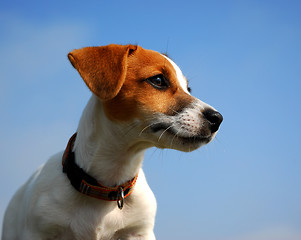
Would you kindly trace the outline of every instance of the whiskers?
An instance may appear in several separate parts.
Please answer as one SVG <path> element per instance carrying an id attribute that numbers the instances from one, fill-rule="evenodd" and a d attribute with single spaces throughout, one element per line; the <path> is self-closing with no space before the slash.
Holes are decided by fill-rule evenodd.
<path id="1" fill-rule="evenodd" d="M 173 127 L 173 124 L 171 125 L 164 130 L 160 135 L 158 139 L 158 143 L 164 134 L 165 133 L 172 127 Z"/>
<path id="2" fill-rule="evenodd" d="M 138 129 L 141 125 L 141 122 L 137 120 L 128 125 L 124 127 L 123 137 L 125 137 L 133 133 L 135 135 L 138 137 L 140 137 L 143 133 L 145 130 L 158 123 L 160 122 L 153 121 L 158 119 L 155 117 L 150 117 L 152 118 L 145 119 L 144 122 L 151 122 L 150 124 L 145 127 L 137 134 L 137 127 Z"/>
<path id="3" fill-rule="evenodd" d="M 148 125 L 141 130 L 139 134 L 140 137 L 144 131 L 154 125 L 158 123 L 155 122 L 153 123 L 152 123 Z"/>
<path id="4" fill-rule="evenodd" d="M 141 140 L 145 141 L 148 138 L 150 143 L 152 143 L 158 147 L 170 148 L 175 149 L 184 149 L 187 151 L 191 151 L 195 149 L 197 145 L 201 143 L 202 140 L 200 138 L 198 132 L 202 122 L 203 121 L 199 120 L 201 114 L 200 107 L 196 107 L 190 106 L 183 109 L 174 108 L 173 106 L 169 106 L 168 110 L 171 115 L 164 114 L 160 113 L 153 113 L 143 120 L 137 119 L 130 124 L 124 126 L 123 135 L 125 138 L 129 137 L 132 139 Z"/>
<path id="5" fill-rule="evenodd" d="M 171 141 L 171 147 L 172 149 L 174 139 L 179 137 L 178 136 L 178 135 L 181 130 L 180 128 L 174 135 L 174 136 Z"/>
<path id="6" fill-rule="evenodd" d="M 174 109 L 169 107 L 169 111 L 170 110 L 176 114 L 179 114 L 179 112 L 175 110 Z"/>

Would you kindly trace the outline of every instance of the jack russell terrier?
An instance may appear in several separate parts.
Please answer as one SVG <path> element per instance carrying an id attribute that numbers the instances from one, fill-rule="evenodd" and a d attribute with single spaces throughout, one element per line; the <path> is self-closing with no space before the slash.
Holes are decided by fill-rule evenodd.
<path id="1" fill-rule="evenodd" d="M 84 110 L 76 133 L 71 137 L 65 151 L 52 156 L 44 166 L 37 170 L 15 195 L 7 208 L 4 220 L 2 240 L 75 240 L 156 239 L 153 230 L 156 211 L 156 201 L 141 168 L 145 150 L 150 147 L 167 148 L 190 152 L 211 141 L 214 137 L 223 119 L 221 114 L 205 103 L 190 95 L 187 81 L 180 69 L 170 58 L 157 52 L 132 45 L 113 45 L 83 48 L 69 53 L 68 57 L 72 65 L 79 73 L 93 94 Z"/>

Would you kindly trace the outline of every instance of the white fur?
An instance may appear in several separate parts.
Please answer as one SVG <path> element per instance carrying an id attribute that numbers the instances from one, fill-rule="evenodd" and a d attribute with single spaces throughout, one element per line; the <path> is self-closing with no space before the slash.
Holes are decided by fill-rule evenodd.
<path id="1" fill-rule="evenodd" d="M 75 145 L 76 162 L 91 175 L 95 177 L 105 185 L 110 186 L 123 183 L 129 180 L 139 171 L 139 175 L 134 191 L 126 200 L 122 211 L 117 208 L 116 202 L 108 202 L 88 197 L 77 192 L 71 185 L 65 174 L 63 174 L 61 162 L 62 152 L 54 156 L 40 169 L 30 179 L 14 196 L 7 210 L 3 230 L 3 240 L 15 240 L 20 239 L 24 240 L 47 239 L 75 239 L 79 240 L 94 239 L 155 239 L 153 231 L 156 208 L 156 200 L 146 181 L 143 171 L 141 167 L 144 151 L 147 146 L 143 143 L 137 143 L 131 134 L 126 138 L 120 137 L 129 126 L 117 126 L 108 120 L 104 114 L 100 101 L 93 94 L 83 113 L 78 129 L 78 134 Z"/>
<path id="2" fill-rule="evenodd" d="M 71 185 L 66 175 L 62 171 L 61 159 L 63 152 L 59 153 L 51 157 L 47 163 L 43 166 L 23 185 L 10 202 L 5 215 L 2 240 L 56 240 L 60 239 L 65 240 L 92 240 L 143 239 L 147 240 L 156 239 L 153 232 L 156 210 L 156 200 L 146 181 L 144 174 L 141 168 L 144 152 L 148 148 L 154 146 L 162 148 L 172 148 L 185 151 L 190 151 L 199 147 L 202 143 L 198 142 L 184 143 L 182 137 L 193 137 L 201 128 L 205 128 L 200 112 L 208 105 L 193 97 L 193 103 L 186 107 L 181 113 L 174 116 L 169 116 L 159 113 L 152 116 L 153 122 L 147 122 L 147 119 L 137 120 L 121 124 L 110 121 L 104 112 L 102 102 L 93 94 L 83 113 L 78 128 L 74 149 L 77 164 L 92 176 L 108 187 L 121 184 L 131 179 L 139 172 L 138 180 L 132 194 L 126 199 L 124 208 L 119 210 L 116 203 L 92 198 L 77 192 Z M 175 68 L 178 76 L 179 83 L 188 95 L 187 83 L 181 71 L 171 60 L 167 58 Z M 159 122 L 170 124 L 168 128 L 155 132 L 150 127 Z M 168 131 L 172 129 L 176 133 L 173 135 Z M 206 136 L 211 140 L 214 136 Z"/>
<path id="3" fill-rule="evenodd" d="M 177 77 L 180 85 L 185 92 L 190 95 L 190 94 L 188 90 L 188 84 L 187 80 L 184 76 L 181 70 L 171 59 L 164 55 L 163 55 L 172 65 L 174 68 L 176 72 Z"/>

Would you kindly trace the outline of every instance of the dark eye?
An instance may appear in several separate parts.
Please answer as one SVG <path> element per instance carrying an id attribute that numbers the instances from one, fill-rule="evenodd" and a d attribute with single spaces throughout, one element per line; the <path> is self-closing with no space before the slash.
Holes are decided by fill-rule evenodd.
<path id="1" fill-rule="evenodd" d="M 151 77 L 145 80 L 147 81 L 147 82 L 157 89 L 165 89 L 169 87 L 169 81 L 161 74 L 159 75 L 158 75 Z"/>

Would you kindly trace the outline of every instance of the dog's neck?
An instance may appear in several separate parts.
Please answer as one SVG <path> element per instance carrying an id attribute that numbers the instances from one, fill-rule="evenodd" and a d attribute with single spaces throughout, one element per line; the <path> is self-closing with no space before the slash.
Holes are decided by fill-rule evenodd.
<path id="1" fill-rule="evenodd" d="M 137 132 L 131 130 L 133 124 L 125 124 L 115 123 L 109 120 L 104 113 L 101 101 L 96 96 L 92 95 L 82 115 L 77 132 L 77 136 L 74 147 L 75 151 L 75 161 L 87 173 L 106 186 L 111 187 L 122 184 L 131 179 L 137 174 L 142 164 L 145 149 L 149 147 L 147 144 L 137 141 Z"/>

